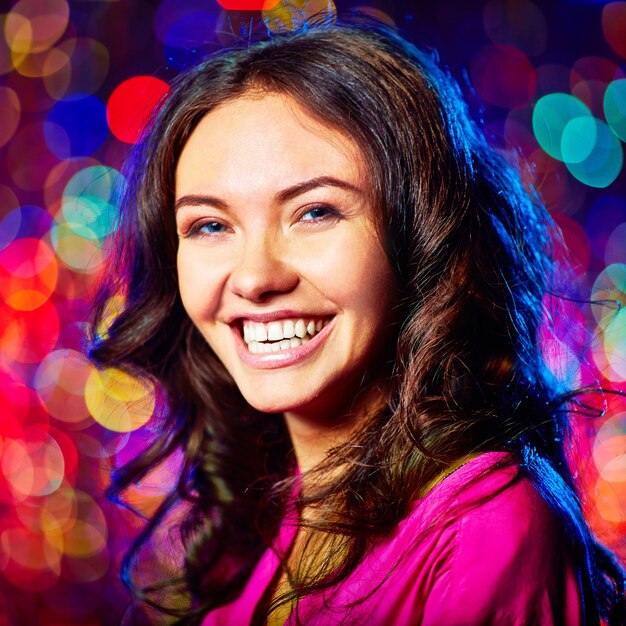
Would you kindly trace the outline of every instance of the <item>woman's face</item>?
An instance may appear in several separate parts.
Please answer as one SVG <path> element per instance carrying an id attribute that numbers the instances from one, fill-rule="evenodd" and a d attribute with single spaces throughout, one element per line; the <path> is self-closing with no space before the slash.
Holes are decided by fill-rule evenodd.
<path id="1" fill-rule="evenodd" d="M 377 234 L 363 160 L 355 144 L 343 134 L 319 123 L 288 96 L 255 94 L 230 101 L 206 115 L 192 133 L 181 154 L 176 171 L 176 220 L 179 239 L 177 266 L 182 301 L 189 316 L 233 378 L 245 399 L 256 409 L 266 412 L 288 412 L 334 419 L 348 407 L 361 388 L 365 370 L 376 369 L 377 357 L 390 339 L 390 312 L 395 300 L 395 280 Z"/>

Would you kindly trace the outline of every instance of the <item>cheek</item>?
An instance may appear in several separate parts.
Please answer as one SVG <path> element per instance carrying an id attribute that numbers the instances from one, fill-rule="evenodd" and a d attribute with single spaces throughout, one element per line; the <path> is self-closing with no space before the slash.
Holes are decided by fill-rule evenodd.
<path id="1" fill-rule="evenodd" d="M 369 318 L 381 318 L 385 317 L 390 304 L 394 299 L 397 289 L 395 277 L 384 253 L 377 240 L 363 238 L 342 249 L 341 256 L 333 264 L 333 270 L 330 274 L 336 293 L 340 294 L 346 306 L 355 310 Z"/>
<path id="2" fill-rule="evenodd" d="M 392 310 L 398 294 L 397 281 L 384 252 L 376 240 L 361 237 L 335 245 L 326 246 L 323 255 L 318 252 L 316 261 L 307 264 L 306 275 L 322 295 L 334 303 L 342 313 L 342 318 L 348 324 L 341 326 L 349 338 L 352 355 L 366 352 L 383 337 L 383 329 L 387 328 L 392 317 Z"/>
<path id="3" fill-rule="evenodd" d="M 218 306 L 221 280 L 217 268 L 203 259 L 201 254 L 197 251 L 186 249 L 182 249 L 178 252 L 177 267 L 179 290 L 183 306 L 194 323 L 212 318 L 216 313 Z"/>

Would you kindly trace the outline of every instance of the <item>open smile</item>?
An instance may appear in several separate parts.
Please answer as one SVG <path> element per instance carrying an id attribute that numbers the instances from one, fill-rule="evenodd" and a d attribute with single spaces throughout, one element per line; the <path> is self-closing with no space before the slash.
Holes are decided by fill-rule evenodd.
<path id="1" fill-rule="evenodd" d="M 318 348 L 332 329 L 335 316 L 312 316 L 310 317 L 292 317 L 264 322 L 240 318 L 236 324 L 232 324 L 231 328 L 235 337 L 238 355 L 246 364 L 259 369 L 271 369 L 293 365 L 305 359 Z"/>
<path id="2" fill-rule="evenodd" d="M 266 353 L 295 348 L 309 341 L 329 323 L 329 318 L 293 318 L 266 323 L 243 320 L 242 324 L 244 341 L 251 353 Z"/>

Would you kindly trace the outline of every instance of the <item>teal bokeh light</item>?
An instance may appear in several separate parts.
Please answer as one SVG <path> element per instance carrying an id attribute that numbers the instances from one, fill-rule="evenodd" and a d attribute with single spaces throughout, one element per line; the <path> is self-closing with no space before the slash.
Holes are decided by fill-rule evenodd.
<path id="1" fill-rule="evenodd" d="M 63 192 L 62 209 L 63 216 L 68 226 L 81 236 L 87 233 L 98 239 L 102 239 L 112 232 L 116 227 L 118 211 L 116 207 L 123 182 L 123 177 L 115 168 L 97 165 L 83 169 L 75 174 L 68 182 Z"/>
<path id="2" fill-rule="evenodd" d="M 581 135 L 583 130 L 587 129 L 591 137 L 594 133 L 591 129 L 591 125 L 595 126 L 595 141 L 591 149 L 585 158 L 579 161 L 568 161 L 564 159 L 567 167 L 571 174 L 581 182 L 589 186 L 597 188 L 605 188 L 615 180 L 621 171 L 623 163 L 623 150 L 619 140 L 606 123 L 592 118 L 583 125 L 579 120 L 574 120 L 575 126 L 571 134 L 577 137 Z M 588 140 L 583 149 L 577 150 L 572 149 L 574 156 L 578 158 L 588 148 Z M 570 134 L 566 128 L 565 139 Z M 567 145 L 575 143 L 567 139 Z"/>
<path id="3" fill-rule="evenodd" d="M 626 79 L 612 81 L 607 87 L 604 98 L 604 109 L 605 117 L 611 129 L 622 141 L 626 141 Z"/>
<path id="4" fill-rule="evenodd" d="M 563 93 L 553 93 L 542 97 L 537 102 L 533 111 L 532 120 L 533 132 L 538 143 L 545 152 L 554 158 L 563 161 L 562 144 L 564 131 L 570 122 L 578 118 L 592 118 L 591 113 L 588 107 L 579 99 L 571 95 Z"/>
<path id="5" fill-rule="evenodd" d="M 581 163 L 588 159 L 592 153 L 597 142 L 598 134 L 596 120 L 591 117 L 586 116 L 575 118 L 569 121 L 563 130 L 561 140 L 561 152 L 563 161 L 570 164 Z"/>

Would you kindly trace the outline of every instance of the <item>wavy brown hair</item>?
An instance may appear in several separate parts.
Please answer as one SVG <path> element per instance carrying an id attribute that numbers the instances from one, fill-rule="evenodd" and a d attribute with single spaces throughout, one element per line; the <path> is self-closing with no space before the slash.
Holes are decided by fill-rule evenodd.
<path id="1" fill-rule="evenodd" d="M 564 451 L 573 392 L 558 386 L 540 359 L 538 331 L 545 316 L 544 297 L 551 287 L 553 222 L 533 192 L 524 187 L 509 159 L 490 147 L 469 116 L 458 86 L 435 62 L 385 26 L 356 18 L 349 22 L 316 25 L 214 55 L 180 76 L 158 109 L 129 166 L 119 228 L 111 249 L 112 269 L 104 281 L 93 310 L 90 356 L 98 365 L 122 368 L 157 382 L 167 406 L 158 439 L 115 474 L 111 494 L 114 498 L 180 449 L 185 460 L 176 491 L 166 499 L 136 541 L 126 561 L 125 578 L 131 582 L 140 548 L 178 502 L 186 502 L 191 512 L 179 528 L 187 556 L 181 580 L 166 581 L 159 589 L 178 586 L 189 595 L 190 605 L 183 610 L 163 608 L 185 624 L 195 623 L 208 611 L 237 597 L 276 532 L 293 488 L 295 458 L 281 415 L 261 415 L 246 403 L 233 382 L 184 311 L 178 291 L 176 267 L 177 241 L 174 213 L 174 174 L 180 152 L 199 121 L 210 111 L 252 89 L 289 95 L 320 121 L 350 136 L 359 146 L 367 168 L 385 250 L 399 281 L 398 323 L 386 372 L 386 405 L 367 418 L 351 442 L 333 449 L 313 473 L 315 488 L 299 494 L 298 505 L 320 511 L 308 525 L 317 539 L 309 546 L 316 554 L 306 572 L 289 572 L 291 587 L 269 610 L 349 577 L 374 540 L 393 530 L 427 486 L 464 458 L 484 451 L 507 450 L 561 518 L 580 576 L 589 624 L 601 617 L 616 624 L 624 618 L 624 576 L 610 552 L 595 542 L 584 520 Z M 100 332 L 108 299 L 123 293 L 124 307 L 105 333 Z M 159 605 L 153 589 L 135 590 L 145 602 Z M 340 569 L 323 556 L 337 551 L 343 555 Z"/>

